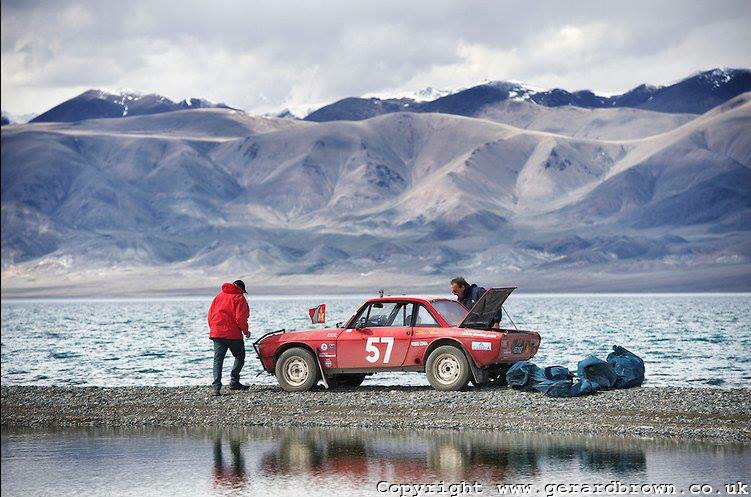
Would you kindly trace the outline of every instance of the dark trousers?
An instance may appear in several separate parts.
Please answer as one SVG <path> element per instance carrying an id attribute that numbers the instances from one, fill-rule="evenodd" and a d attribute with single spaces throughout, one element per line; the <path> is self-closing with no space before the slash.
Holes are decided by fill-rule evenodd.
<path id="1" fill-rule="evenodd" d="M 222 384 L 221 381 L 223 364 L 228 348 L 234 357 L 234 364 L 230 376 L 230 385 L 238 384 L 240 380 L 240 372 L 244 365 L 245 359 L 245 345 L 244 340 L 212 339 L 214 346 L 213 379 L 212 387 L 216 389 L 220 388 Z"/>

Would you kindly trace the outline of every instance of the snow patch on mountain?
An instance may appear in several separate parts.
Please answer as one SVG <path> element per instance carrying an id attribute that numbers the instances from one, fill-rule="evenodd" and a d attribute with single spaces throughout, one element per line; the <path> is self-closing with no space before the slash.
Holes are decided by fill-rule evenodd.
<path id="1" fill-rule="evenodd" d="M 435 88 L 431 86 L 416 90 L 401 90 L 369 93 L 362 96 L 362 98 L 377 98 L 382 100 L 395 99 L 407 99 L 416 102 L 427 102 L 435 100 L 442 97 L 456 93 L 465 89 L 464 87 L 458 88 Z"/>
<path id="2" fill-rule="evenodd" d="M 698 71 L 687 77 L 679 79 L 676 83 L 678 83 L 695 78 L 699 78 L 712 83 L 713 85 L 718 86 L 731 80 L 733 76 L 742 70 L 725 67 L 704 71 Z"/>
<path id="3" fill-rule="evenodd" d="M 276 111 L 263 114 L 264 117 L 292 119 L 303 119 L 308 115 L 318 109 L 325 106 L 330 102 L 324 102 L 320 103 L 307 104 L 293 105 L 288 105 L 284 107 L 280 111 Z"/>

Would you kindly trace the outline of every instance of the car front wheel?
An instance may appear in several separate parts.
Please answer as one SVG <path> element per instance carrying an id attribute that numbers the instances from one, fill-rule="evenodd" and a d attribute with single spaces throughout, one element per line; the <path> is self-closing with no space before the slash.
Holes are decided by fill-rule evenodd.
<path id="1" fill-rule="evenodd" d="M 452 391 L 459 390 L 466 387 L 470 379 L 471 373 L 468 361 L 463 352 L 455 346 L 446 345 L 436 348 L 430 355 L 426 363 L 426 372 L 427 378 L 430 383 L 436 390 L 447 391 Z"/>
<path id="2" fill-rule="evenodd" d="M 319 373 L 317 363 L 315 358 L 311 352 L 303 348 L 296 347 L 284 351 L 276 362 L 275 373 L 278 381 L 282 389 L 289 392 L 307 391 L 313 388 L 317 384 L 319 377 Z"/>

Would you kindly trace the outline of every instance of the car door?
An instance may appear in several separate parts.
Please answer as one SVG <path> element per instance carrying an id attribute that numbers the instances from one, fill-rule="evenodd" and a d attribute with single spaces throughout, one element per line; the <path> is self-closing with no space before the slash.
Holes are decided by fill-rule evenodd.
<path id="1" fill-rule="evenodd" d="M 339 368 L 354 369 L 377 369 L 401 366 L 407 354 L 412 333 L 411 323 L 413 308 L 411 302 L 373 302 L 364 307 L 352 322 L 349 328 L 340 333 L 337 342 L 337 359 Z"/>

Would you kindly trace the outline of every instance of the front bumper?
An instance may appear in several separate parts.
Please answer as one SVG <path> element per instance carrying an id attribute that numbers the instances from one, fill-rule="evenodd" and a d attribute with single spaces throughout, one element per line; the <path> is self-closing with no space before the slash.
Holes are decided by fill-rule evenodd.
<path id="1" fill-rule="evenodd" d="M 273 372 L 267 366 L 264 362 L 264 358 L 261 354 L 260 349 L 261 342 L 266 338 L 273 335 L 278 334 L 282 334 L 286 332 L 286 329 L 280 329 L 265 334 L 260 337 L 252 343 L 253 348 L 259 360 L 264 368 L 268 372 Z"/>

